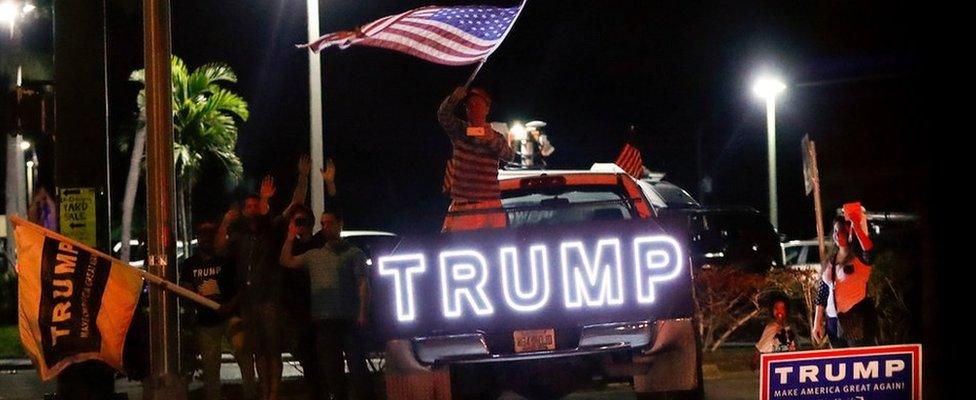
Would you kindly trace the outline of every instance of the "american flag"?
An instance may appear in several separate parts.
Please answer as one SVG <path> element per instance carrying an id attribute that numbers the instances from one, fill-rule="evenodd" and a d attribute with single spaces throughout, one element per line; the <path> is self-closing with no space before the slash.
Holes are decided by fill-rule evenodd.
<path id="1" fill-rule="evenodd" d="M 462 65 L 471 64 L 485 59 L 498 47 L 514 23 L 522 6 L 506 8 L 476 5 L 450 7 L 428 6 L 385 17 L 350 31 L 330 33 L 304 46 L 316 53 L 333 45 L 343 49 L 353 45 L 360 45 L 384 48 L 409 54 L 435 63 L 449 65 Z"/>
<path id="2" fill-rule="evenodd" d="M 631 142 L 627 142 L 616 159 L 615 164 L 620 167 L 628 174 L 636 178 L 640 178 L 643 174 L 643 163 L 640 150 L 634 146 Z"/>

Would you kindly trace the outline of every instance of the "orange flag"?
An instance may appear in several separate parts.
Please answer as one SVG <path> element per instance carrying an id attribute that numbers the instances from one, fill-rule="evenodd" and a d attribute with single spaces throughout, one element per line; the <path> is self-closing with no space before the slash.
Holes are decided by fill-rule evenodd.
<path id="1" fill-rule="evenodd" d="M 126 335 L 144 283 L 140 271 L 80 243 L 17 217 L 10 217 L 15 227 L 19 300 L 19 331 L 24 348 L 34 363 L 41 379 L 48 380 L 73 363 L 90 360 L 100 360 L 117 369 L 122 370 L 122 356 Z"/>

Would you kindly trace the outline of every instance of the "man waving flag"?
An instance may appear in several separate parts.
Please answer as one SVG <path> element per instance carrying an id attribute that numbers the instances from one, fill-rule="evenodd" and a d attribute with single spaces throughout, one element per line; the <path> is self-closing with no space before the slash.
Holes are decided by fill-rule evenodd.
<path id="1" fill-rule="evenodd" d="M 359 27 L 354 30 L 329 33 L 302 47 L 307 47 L 314 52 L 333 46 L 343 49 L 356 45 L 384 48 L 401 52 L 438 64 L 451 65 L 468 65 L 484 60 L 499 46 L 513 25 L 525 3 L 519 6 L 504 8 L 480 5 L 447 7 L 431 6 L 414 9 L 400 14 L 388 16 Z"/>

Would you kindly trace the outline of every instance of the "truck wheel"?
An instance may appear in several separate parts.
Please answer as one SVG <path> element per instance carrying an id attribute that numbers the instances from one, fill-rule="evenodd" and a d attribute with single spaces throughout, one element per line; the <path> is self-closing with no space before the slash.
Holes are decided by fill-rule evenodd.
<path id="1" fill-rule="evenodd" d="M 703 398 L 701 366 L 701 355 L 695 330 L 691 320 L 668 320 L 659 322 L 657 326 L 654 344 L 650 352 L 645 355 L 635 357 L 635 362 L 646 363 L 647 369 L 641 373 L 633 376 L 634 388 L 639 398 L 684 399 Z"/>
<path id="2" fill-rule="evenodd" d="M 384 368 L 384 377 L 386 389 L 386 395 L 387 399 L 410 400 L 449 400 L 451 396 L 451 379 L 449 370 L 442 368 L 433 369 L 420 364 L 413 355 L 409 341 L 403 340 L 393 340 L 386 343 L 386 364 Z"/>

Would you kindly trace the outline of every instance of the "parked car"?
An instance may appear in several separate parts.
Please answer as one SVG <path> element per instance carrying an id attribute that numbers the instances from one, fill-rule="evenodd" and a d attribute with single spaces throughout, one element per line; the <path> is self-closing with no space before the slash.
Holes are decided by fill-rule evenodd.
<path id="1" fill-rule="evenodd" d="M 794 240 L 782 243 L 784 265 L 788 268 L 800 270 L 819 270 L 821 266 L 821 262 L 819 250 L 819 242 L 815 239 L 809 240 Z"/>
<path id="2" fill-rule="evenodd" d="M 742 268 L 757 273 L 764 273 L 773 268 L 779 268 L 783 266 L 782 250 L 780 246 L 780 237 L 765 217 L 754 209 L 747 207 L 724 207 L 719 208 L 685 209 L 677 212 L 686 216 L 690 238 L 690 250 L 696 266 L 701 268 L 730 267 Z"/>

